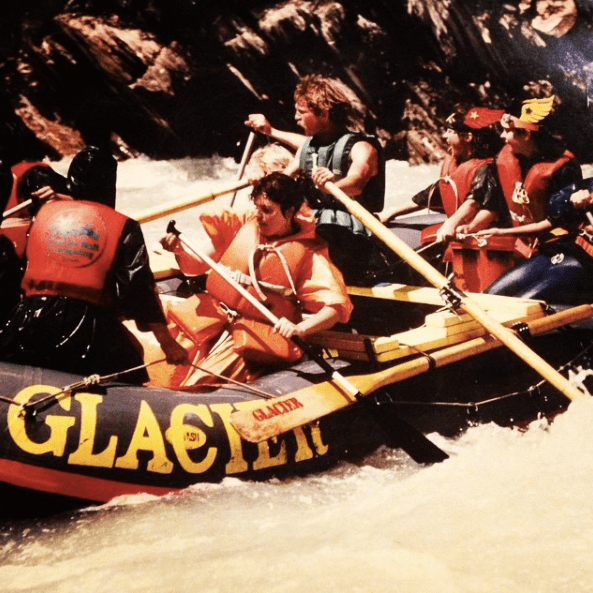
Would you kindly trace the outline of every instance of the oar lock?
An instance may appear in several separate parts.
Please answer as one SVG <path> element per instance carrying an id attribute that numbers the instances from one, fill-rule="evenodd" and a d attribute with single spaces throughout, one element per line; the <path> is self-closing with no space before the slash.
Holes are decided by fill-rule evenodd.
<path id="1" fill-rule="evenodd" d="M 461 306 L 464 296 L 461 290 L 460 290 L 450 281 L 439 290 L 439 294 L 444 301 L 447 307 L 453 311 L 457 311 Z"/>

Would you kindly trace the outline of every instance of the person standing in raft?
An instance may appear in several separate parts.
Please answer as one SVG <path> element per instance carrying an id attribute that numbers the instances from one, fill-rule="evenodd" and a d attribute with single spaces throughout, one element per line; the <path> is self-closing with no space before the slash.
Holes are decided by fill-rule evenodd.
<path id="1" fill-rule="evenodd" d="M 240 213 L 229 208 L 216 214 L 202 213 L 200 220 L 207 235 L 200 244 L 204 254 L 228 267 L 232 277 L 245 286 L 254 297 L 266 304 L 279 320 L 275 327 L 251 304 L 213 270 L 208 276 L 205 293 L 194 295 L 184 303 L 170 306 L 167 312 L 170 329 L 189 350 L 192 366 L 173 369 L 162 368 L 153 378 L 152 384 L 190 390 L 220 380 L 209 372 L 243 382 L 252 381 L 268 368 L 296 362 L 303 354 L 290 338 L 294 336 L 305 338 L 312 333 L 333 327 L 337 322 L 348 322 L 352 307 L 342 276 L 329 259 L 326 242 L 316 236 L 314 219 L 305 199 L 317 190 L 306 176 L 290 177 L 278 172 L 274 172 L 255 182 L 251 196 L 255 210 Z M 170 233 L 160 240 L 164 248 L 174 253 L 181 270 L 187 275 L 199 275 L 207 272 L 208 266 L 194 254 L 185 249 L 176 234 Z"/>
<path id="2" fill-rule="evenodd" d="M 538 254 L 519 264 L 503 275 L 484 291 L 488 293 L 542 300 L 554 305 L 575 305 L 593 302 L 593 177 L 571 185 L 552 195 L 549 201 L 546 223 L 551 228 L 560 228 L 564 231 L 557 239 L 543 244 Z"/>
<path id="3" fill-rule="evenodd" d="M 118 373 L 143 364 L 142 349 L 122 323 L 121 318 L 134 319 L 140 331 L 151 331 L 160 344 L 168 361 L 174 364 L 187 362 L 187 352 L 169 334 L 148 261 L 147 251 L 139 224 L 105 205 L 89 201 L 80 201 L 55 193 L 51 186 L 46 186 L 36 191 L 44 202 L 32 223 L 26 248 L 27 263 L 21 286 L 25 298 L 14 308 L 6 325 L 0 333 L 0 358 L 6 361 L 60 370 L 85 375 Z M 121 380 L 141 384 L 149 379 L 145 368 L 122 375 Z"/>
<path id="4" fill-rule="evenodd" d="M 457 234 L 468 234 L 487 227 L 496 220 L 501 227 L 511 222 L 493 170 L 489 165 L 502 143 L 492 125 L 500 120 L 504 112 L 482 107 L 473 107 L 465 111 L 461 109 L 453 112 L 446 120 L 444 138 L 448 146 L 448 154 L 442 164 L 438 181 L 417 194 L 408 203 L 379 213 L 380 220 L 385 223 L 399 216 L 427 208 L 445 212 L 447 219 L 443 224 L 437 227 L 429 227 L 423 235 L 423 242 L 436 241 L 449 241 L 455 238 Z"/>
<path id="5" fill-rule="evenodd" d="M 380 212 L 384 206 L 385 178 L 385 166 L 382 147 L 377 138 L 352 129 L 358 128 L 354 106 L 356 99 L 343 83 L 337 80 L 312 73 L 302 78 L 297 85 L 294 94 L 296 124 L 303 129 L 305 136 L 274 130 L 260 113 L 250 115 L 245 125 L 272 136 L 298 150 L 292 162 L 283 170 L 285 174 L 293 176 L 300 170 L 305 171 L 322 191 L 324 183 L 332 181 L 349 196 L 355 199 L 371 212 Z M 369 231 L 339 203 L 327 193 L 322 193 L 311 206 L 314 210 L 317 232 L 328 242 L 330 256 L 348 283 L 360 283 L 369 269 L 375 252 L 375 245 Z"/>
<path id="6" fill-rule="evenodd" d="M 552 112 L 555 96 L 544 98 L 535 98 L 526 100 L 519 106 L 512 107 L 503 117 L 501 121 L 503 127 L 502 136 L 506 144 L 496 157 L 494 162 L 504 196 L 512 221 L 512 226 L 503 228 L 496 227 L 481 231 L 478 235 L 506 235 L 520 237 L 527 246 L 529 254 L 536 252 L 540 245 L 550 239 L 548 234 L 553 225 L 546 217 L 546 209 L 551 196 L 565 187 L 582 180 L 582 171 L 579 163 L 574 155 L 566 149 L 560 140 L 552 135 L 542 122 Z"/>

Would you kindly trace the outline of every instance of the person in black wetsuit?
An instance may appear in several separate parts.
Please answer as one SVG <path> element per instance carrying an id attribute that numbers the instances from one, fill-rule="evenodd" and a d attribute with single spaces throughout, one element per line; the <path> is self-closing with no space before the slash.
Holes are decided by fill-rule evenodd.
<path id="1" fill-rule="evenodd" d="M 84 375 L 117 373 L 143 365 L 142 351 L 137 341 L 123 325 L 121 319 L 133 319 L 141 331 L 151 331 L 161 346 L 168 362 L 175 364 L 187 362 L 187 353 L 169 334 L 156 289 L 140 225 L 104 204 L 88 201 L 73 200 L 68 196 L 56 194 L 53 187 L 46 186 L 36 191 L 43 202 L 31 226 L 26 249 L 27 264 L 21 286 L 24 296 L 12 312 L 7 323 L 0 333 L 0 358 L 6 361 L 71 372 Z M 140 383 L 149 380 L 145 368 L 121 376 L 125 382 Z"/>

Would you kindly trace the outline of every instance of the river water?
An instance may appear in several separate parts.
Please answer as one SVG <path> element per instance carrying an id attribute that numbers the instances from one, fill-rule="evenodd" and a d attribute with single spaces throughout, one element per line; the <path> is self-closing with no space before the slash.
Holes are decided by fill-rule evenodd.
<path id="1" fill-rule="evenodd" d="M 341 593 L 583 593 L 593 591 L 593 438 L 593 401 L 576 402 L 551 425 L 537 421 L 524 431 L 488 425 L 476 426 L 454 441 L 433 434 L 431 438 L 452 456 L 440 465 L 420 467 L 400 452 L 383 448 L 357 465 L 344 464 L 327 473 L 283 481 L 248 483 L 229 478 L 219 485 L 198 486 L 164 498 L 138 496 L 42 520 L 0 522 L 0 591 L 42 593 L 196 593 L 287 593 L 301 591 Z M 189 192 L 203 193 L 236 175 L 236 164 L 231 159 L 215 159 L 204 161 L 151 162 L 139 159 L 120 164 L 118 207 L 128 215 Z M 388 163 L 388 192 L 392 201 L 403 200 L 435 179 L 438 170 L 433 166 L 408 167 L 405 163 Z M 150 247 L 163 233 L 167 219 L 146 225 L 145 234 Z M 189 233 L 195 226 L 195 212 L 176 214 L 179 229 Z M 235 203 L 243 206 L 247 200 L 242 192 Z M 228 204 L 230 197 L 218 198 Z"/>

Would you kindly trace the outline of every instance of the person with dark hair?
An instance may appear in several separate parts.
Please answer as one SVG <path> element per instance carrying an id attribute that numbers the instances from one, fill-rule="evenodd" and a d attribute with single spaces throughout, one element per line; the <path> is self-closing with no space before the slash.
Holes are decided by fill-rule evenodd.
<path id="1" fill-rule="evenodd" d="M 26 267 L 21 285 L 24 296 L 12 312 L 6 325 L 0 333 L 0 358 L 6 361 L 71 372 L 82 375 L 119 373 L 143 365 L 143 355 L 138 343 L 123 325 L 121 318 L 134 319 L 140 331 L 151 331 L 161 346 L 168 361 L 175 364 L 187 361 L 187 353 L 169 334 L 151 270 L 141 228 L 137 222 L 100 203 L 76 200 L 56 193 L 53 187 L 47 185 L 35 191 L 44 199 L 31 226 L 26 247 Z M 149 378 L 144 367 L 122 375 L 121 380 L 141 384 Z"/>
<path id="2" fill-rule="evenodd" d="M 116 188 L 118 163 L 111 150 L 111 130 L 110 121 L 114 107 L 108 104 L 95 102 L 84 104 L 81 108 L 75 123 L 86 145 L 72 160 L 67 173 L 68 193 L 77 199 L 89 200 L 115 208 L 116 200 Z"/>
<path id="3" fill-rule="evenodd" d="M 521 105 L 513 106 L 504 115 L 501 121 L 503 128 L 502 137 L 506 143 L 495 159 L 494 164 L 513 225 L 506 228 L 493 228 L 481 231 L 479 235 L 501 235 L 518 236 L 534 251 L 546 238 L 552 225 L 546 218 L 546 208 L 551 195 L 572 184 L 582 180 L 581 166 L 574 155 L 566 149 L 561 141 L 552 135 L 542 122 L 552 111 L 554 103 L 554 96 L 543 98 L 535 98 L 524 101 Z"/>
<path id="4" fill-rule="evenodd" d="M 297 361 L 303 354 L 290 338 L 294 336 L 305 337 L 313 333 L 348 321 L 352 308 L 342 276 L 329 259 L 326 243 L 315 234 L 314 220 L 306 201 L 316 190 L 310 179 L 304 176 L 293 178 L 278 172 L 274 172 L 255 182 L 251 196 L 255 209 L 241 213 L 228 208 L 216 214 L 204 213 L 200 219 L 206 234 L 200 246 L 203 254 L 229 268 L 229 273 L 257 299 L 265 304 L 280 321 L 274 326 L 251 304 L 213 270 L 208 276 L 205 293 L 195 295 L 182 304 L 171 306 L 167 312 L 170 328 L 177 333 L 177 339 L 189 349 L 192 366 L 173 369 L 171 373 L 162 368 L 153 376 L 153 382 L 175 388 L 192 389 L 218 380 L 211 372 L 242 381 L 252 381 L 269 367 Z M 201 275 L 208 271 L 208 266 L 192 252 L 187 250 L 174 233 L 168 233 L 161 241 L 164 248 L 174 253 L 181 270 L 187 275 Z"/>
<path id="5" fill-rule="evenodd" d="M 387 222 L 401 215 L 427 208 L 445 212 L 447 220 L 436 229 L 431 229 L 425 233 L 427 240 L 448 241 L 456 238 L 457 234 L 470 234 L 487 227 L 496 220 L 501 227 L 511 223 L 507 209 L 490 165 L 495 154 L 500 149 L 501 141 L 492 126 L 503 115 L 503 111 L 479 107 L 473 107 L 467 110 L 456 110 L 446 120 L 444 138 L 449 148 L 449 152 L 442 164 L 439 179 L 433 184 L 412 197 L 410 201 L 404 204 L 380 213 L 380 220 Z"/>
<path id="6" fill-rule="evenodd" d="M 283 171 L 288 175 L 294 175 L 300 170 L 305 171 L 322 190 L 325 183 L 333 182 L 349 196 L 355 199 L 371 212 L 380 212 L 384 206 L 385 178 L 385 165 L 382 147 L 377 138 L 356 130 L 360 129 L 355 108 L 356 96 L 339 80 L 316 74 L 304 76 L 298 83 L 294 93 L 296 124 L 304 130 L 304 138 L 276 130 L 259 114 L 251 114 L 245 124 L 287 144 L 298 150 L 293 161 Z M 369 231 L 338 202 L 329 193 L 323 193 L 312 206 L 315 216 L 317 232 L 328 242 L 331 259 L 341 271 L 347 283 L 357 283 L 364 279 L 375 253 L 374 243 Z"/>

